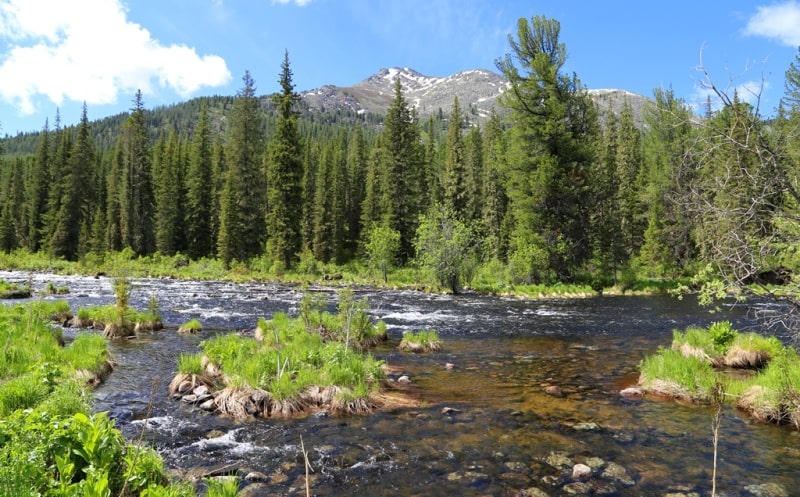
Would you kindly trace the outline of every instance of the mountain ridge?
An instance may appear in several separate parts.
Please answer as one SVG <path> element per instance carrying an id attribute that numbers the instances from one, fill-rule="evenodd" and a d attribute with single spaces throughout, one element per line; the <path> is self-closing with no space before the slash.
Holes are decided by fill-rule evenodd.
<path id="1" fill-rule="evenodd" d="M 407 67 L 384 68 L 352 86 L 344 87 L 329 85 L 298 93 L 309 108 L 321 112 L 346 109 L 358 113 L 385 114 L 394 96 L 394 84 L 396 79 L 400 79 L 405 100 L 423 117 L 438 113 L 448 115 L 452 108 L 454 96 L 458 96 L 460 106 L 469 122 L 479 124 L 487 120 L 493 111 L 505 113 L 497 100 L 511 85 L 500 75 L 484 68 L 461 71 L 448 76 L 427 76 Z M 624 102 L 628 101 L 633 109 L 635 123 L 640 127 L 644 127 L 643 106 L 652 99 L 623 89 L 608 89 L 587 89 L 588 93 L 598 105 L 601 115 L 610 110 L 618 114 Z"/>

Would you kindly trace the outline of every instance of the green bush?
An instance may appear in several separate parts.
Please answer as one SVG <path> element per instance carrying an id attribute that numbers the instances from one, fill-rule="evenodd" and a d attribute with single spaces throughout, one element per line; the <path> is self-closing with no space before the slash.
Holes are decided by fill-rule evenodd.
<path id="1" fill-rule="evenodd" d="M 728 321 L 722 321 L 720 322 L 715 322 L 710 325 L 708 331 L 709 336 L 715 347 L 719 351 L 723 352 L 727 350 L 729 346 L 738 333 L 733 329 L 732 324 Z"/>

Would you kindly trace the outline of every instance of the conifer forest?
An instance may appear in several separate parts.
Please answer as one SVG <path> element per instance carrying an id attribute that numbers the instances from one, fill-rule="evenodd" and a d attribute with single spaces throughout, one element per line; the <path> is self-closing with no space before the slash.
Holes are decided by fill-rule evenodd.
<path id="1" fill-rule="evenodd" d="M 129 113 L 93 122 L 85 105 L 79 124 L 64 124 L 56 114 L 39 132 L 4 138 L 0 167 L 0 251 L 41 253 L 71 261 L 127 249 L 137 256 L 182 254 L 191 259 L 219 259 L 227 265 L 258 259 L 284 271 L 311 260 L 327 263 L 371 262 L 383 269 L 421 264 L 431 267 L 443 287 L 458 292 L 478 267 L 494 267 L 512 283 L 588 282 L 601 289 L 634 278 L 670 279 L 708 273 L 730 286 L 742 287 L 773 275 L 791 274 L 798 264 L 800 140 L 800 56 L 786 71 L 786 89 L 779 109 L 759 109 L 758 100 L 722 90 L 707 73 L 703 83 L 716 93 L 704 109 L 694 109 L 666 88 L 655 89 L 639 126 L 628 103 L 617 113 L 598 108 L 577 76 L 563 71 L 568 49 L 560 39 L 558 21 L 539 17 L 521 19 L 507 54 L 495 66 L 510 84 L 493 116 L 480 124 L 473 122 L 456 99 L 438 115 L 420 118 L 396 81 L 391 107 L 381 116 L 336 111 L 310 112 L 295 90 L 289 53 L 276 65 L 281 91 L 259 97 L 255 80 L 246 72 L 237 95 L 197 98 L 180 105 L 148 110 L 141 92 L 133 96 Z"/>

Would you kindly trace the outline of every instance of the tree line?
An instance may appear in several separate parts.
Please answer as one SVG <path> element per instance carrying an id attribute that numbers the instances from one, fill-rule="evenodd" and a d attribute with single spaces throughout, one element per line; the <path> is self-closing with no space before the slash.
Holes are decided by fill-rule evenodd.
<path id="1" fill-rule="evenodd" d="M 775 118 L 763 119 L 758 106 L 718 90 L 709 77 L 706 82 L 722 103 L 699 116 L 670 89 L 656 88 L 642 128 L 636 126 L 630 104 L 600 120 L 600 111 L 575 74 L 565 74 L 566 49 L 557 20 L 539 17 L 519 20 L 516 35 L 509 35 L 510 53 L 496 62 L 511 87 L 500 100 L 505 112 L 495 112 L 482 126 L 470 125 L 457 97 L 446 115 L 421 119 L 404 96 L 399 80 L 395 82 L 393 102 L 382 119 L 313 122 L 302 110 L 287 51 L 279 72 L 280 91 L 263 102 L 248 71 L 235 97 L 217 97 L 229 111 L 222 113 L 202 100 L 190 127 L 176 125 L 153 132 L 139 91 L 116 136 L 93 134 L 85 106 L 79 124 L 69 127 L 44 125 L 33 154 L 8 156 L 0 169 L 0 250 L 42 252 L 70 260 L 129 248 L 136 255 L 181 253 L 192 259 L 218 258 L 229 264 L 265 257 L 277 270 L 292 269 L 305 260 L 341 263 L 366 259 L 382 270 L 419 263 L 431 267 L 442 285 L 457 292 L 479 266 L 494 265 L 513 283 L 591 282 L 599 288 L 635 277 L 675 277 L 712 264 L 713 272 L 743 284 L 770 267 L 792 266 L 798 197 L 795 183 L 800 79 L 797 63 L 787 69 L 787 91 Z"/>

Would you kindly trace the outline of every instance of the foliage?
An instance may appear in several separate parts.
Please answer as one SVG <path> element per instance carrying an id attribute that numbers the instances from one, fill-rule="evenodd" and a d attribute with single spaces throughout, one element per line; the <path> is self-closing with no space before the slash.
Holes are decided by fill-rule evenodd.
<path id="1" fill-rule="evenodd" d="M 191 354 L 181 353 L 178 360 L 178 372 L 185 374 L 202 374 L 204 370 L 202 360 L 202 356 L 198 354 Z"/>
<path id="2" fill-rule="evenodd" d="M 471 229 L 463 222 L 457 219 L 454 213 L 441 206 L 436 206 L 430 214 L 421 217 L 417 232 L 416 247 L 420 263 L 424 266 L 430 267 L 434 272 L 440 285 L 453 293 L 459 293 L 468 277 L 474 274 L 474 269 L 477 265 L 477 258 L 479 253 L 477 240 Z"/>
<path id="3" fill-rule="evenodd" d="M 51 313 L 60 306 L 36 302 L 22 306 L 0 308 L 0 332 L 5 344 L 0 361 L 0 435 L 0 495 L 85 496 L 136 495 L 140 489 L 164 489 L 165 495 L 170 487 L 160 457 L 151 449 L 127 446 L 112 420 L 103 413 L 89 415 L 88 397 L 76 376 L 82 370 L 97 371 L 107 359 L 106 342 L 96 334 L 79 334 L 71 344 L 62 348 L 57 342 L 47 323 Z M 184 486 L 182 496 L 194 495 L 192 490 Z"/>
<path id="4" fill-rule="evenodd" d="M 710 325 L 708 329 L 708 335 L 716 349 L 723 352 L 727 350 L 731 343 L 736 338 L 737 334 L 732 325 L 729 321 L 722 321 L 720 322 L 715 322 Z"/>
<path id="5" fill-rule="evenodd" d="M 388 271 L 395 265 L 398 252 L 400 248 L 400 233 L 386 224 L 373 223 L 368 235 L 368 240 L 365 246 L 365 250 L 371 267 L 379 270 L 382 276 L 384 283 L 388 282 Z"/>
<path id="6" fill-rule="evenodd" d="M 442 343 L 438 333 L 434 330 L 422 330 L 414 332 L 405 332 L 398 348 L 414 352 L 423 351 L 437 351 L 441 349 Z"/>
<path id="7" fill-rule="evenodd" d="M 240 388 L 258 388 L 266 390 L 277 400 L 291 400 L 300 397 L 309 386 L 323 387 L 334 386 L 348 390 L 366 392 L 365 397 L 378 387 L 378 381 L 383 377 L 382 362 L 352 350 L 365 346 L 385 332 L 385 325 L 372 323 L 367 316 L 366 300 L 357 301 L 349 292 L 341 292 L 339 298 L 339 313 L 335 315 L 319 309 L 320 299 L 308 299 L 299 318 L 290 318 L 284 313 L 277 313 L 269 320 L 262 318 L 258 321 L 259 339 L 232 334 L 220 335 L 201 343 L 204 353 L 212 363 L 219 367 L 231 385 Z M 181 356 L 179 370 L 190 370 L 197 366 L 198 356 Z"/>

